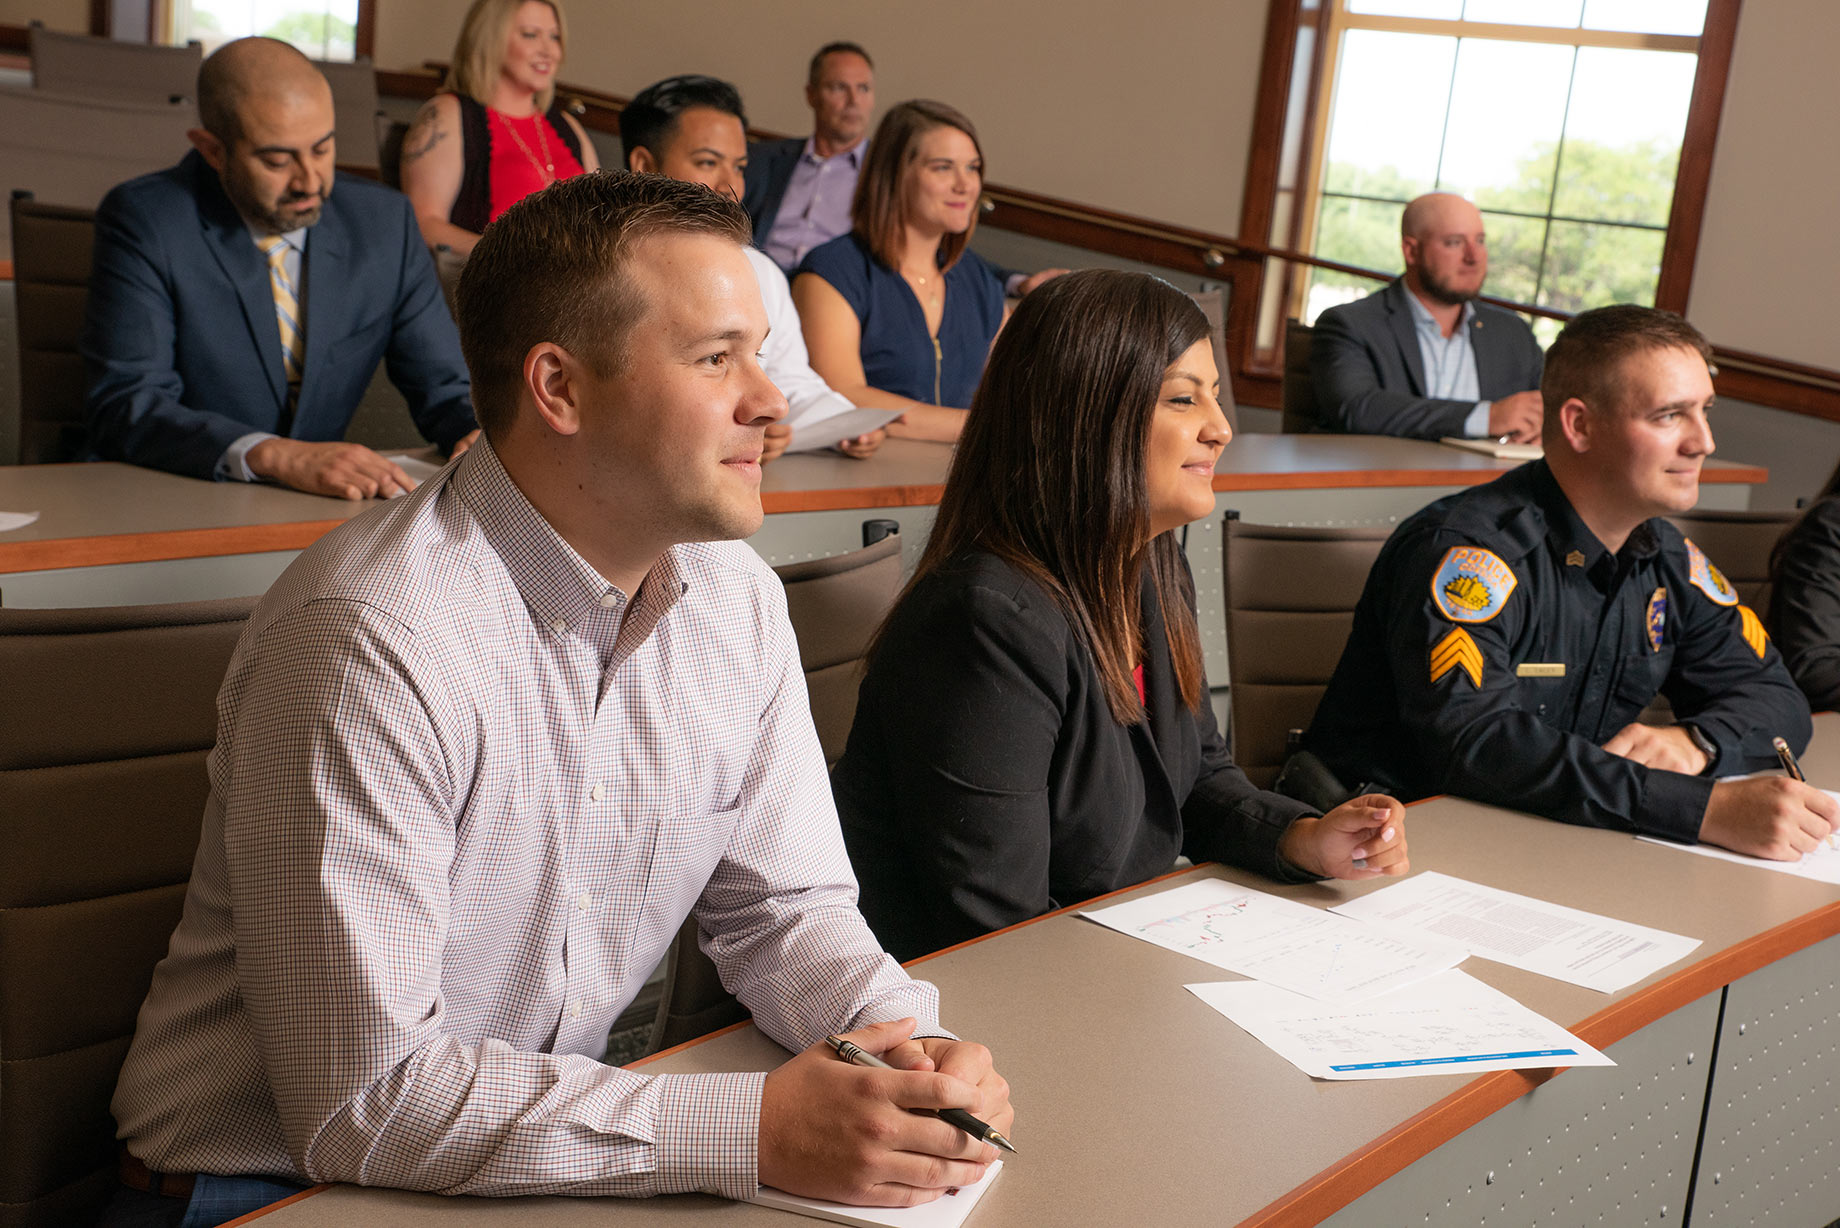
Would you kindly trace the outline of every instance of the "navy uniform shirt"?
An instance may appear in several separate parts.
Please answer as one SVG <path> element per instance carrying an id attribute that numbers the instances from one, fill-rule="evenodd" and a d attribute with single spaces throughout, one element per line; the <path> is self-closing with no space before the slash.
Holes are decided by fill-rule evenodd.
<path id="1" fill-rule="evenodd" d="M 1579 824 L 1623 829 L 1690 842 L 1696 839 L 1714 777 L 1776 766 L 1770 738 L 1781 735 L 1799 752 L 1812 733 L 1809 710 L 1756 616 L 1700 551 L 1669 522 L 1656 518 L 1638 527 L 1618 553 L 1610 554 L 1579 518 L 1543 460 L 1533 462 L 1481 487 L 1439 500 L 1404 522 L 1381 550 L 1356 611 L 1349 641 L 1305 743 L 1342 778 L 1412 798 L 1444 792 Z M 1678 720 L 1696 726 L 1718 751 L 1699 778 L 1646 767 L 1600 749 L 1659 694 L 1668 696 Z"/>

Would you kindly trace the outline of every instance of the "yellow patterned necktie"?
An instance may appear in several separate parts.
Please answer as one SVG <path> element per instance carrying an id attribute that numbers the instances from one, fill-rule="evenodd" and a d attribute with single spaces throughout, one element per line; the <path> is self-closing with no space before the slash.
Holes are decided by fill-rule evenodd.
<path id="1" fill-rule="evenodd" d="M 289 402 L 291 407 L 297 395 L 304 363 L 304 337 L 300 322 L 297 296 L 287 274 L 284 261 L 288 246 L 286 240 L 277 234 L 260 239 L 260 246 L 267 259 L 269 279 L 283 351 L 284 369 L 289 386 Z"/>

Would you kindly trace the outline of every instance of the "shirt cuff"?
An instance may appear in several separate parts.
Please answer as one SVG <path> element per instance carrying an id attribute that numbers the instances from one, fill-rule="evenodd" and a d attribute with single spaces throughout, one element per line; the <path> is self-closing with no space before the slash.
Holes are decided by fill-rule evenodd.
<path id="1" fill-rule="evenodd" d="M 1016 272 L 1009 275 L 1005 283 L 1005 298 L 1021 298 L 1021 286 L 1028 280 L 1029 274 L 1020 272 Z"/>
<path id="2" fill-rule="evenodd" d="M 735 1200 L 751 1199 L 758 1190 L 758 1156 L 761 1103 L 766 1076 L 764 1072 L 736 1074 L 658 1075 L 660 1086 L 657 1132 L 657 1193 L 708 1192 Z"/>
<path id="3" fill-rule="evenodd" d="M 218 460 L 214 473 L 216 480 L 234 480 L 246 482 L 257 482 L 263 480 L 250 469 L 247 463 L 247 454 L 263 441 L 278 437 L 273 433 L 257 431 L 246 434 L 233 441 Z"/>
<path id="4" fill-rule="evenodd" d="M 1710 778 L 1650 768 L 1645 770 L 1646 777 L 1641 800 L 1632 822 L 1637 832 L 1687 844 L 1696 844 L 1714 783 Z"/>
<path id="5" fill-rule="evenodd" d="M 1489 419 L 1492 401 L 1479 401 L 1465 418 L 1463 432 L 1465 437 L 1476 438 L 1489 436 Z"/>

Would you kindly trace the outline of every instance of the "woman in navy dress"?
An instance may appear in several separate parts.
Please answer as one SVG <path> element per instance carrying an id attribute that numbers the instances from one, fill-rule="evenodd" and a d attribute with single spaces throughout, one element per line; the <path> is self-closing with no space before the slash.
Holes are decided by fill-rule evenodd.
<path id="1" fill-rule="evenodd" d="M 886 114 L 870 144 L 852 207 L 853 232 L 812 250 L 796 272 L 792 287 L 813 368 L 835 389 L 859 405 L 905 409 L 905 416 L 889 427 L 889 434 L 946 441 L 957 440 L 991 344 L 1005 317 L 1004 277 L 967 247 L 975 226 L 984 162 L 976 131 L 967 117 L 941 102 L 904 102 Z M 1021 284 L 1024 293 L 1051 274 L 1041 274 Z"/>

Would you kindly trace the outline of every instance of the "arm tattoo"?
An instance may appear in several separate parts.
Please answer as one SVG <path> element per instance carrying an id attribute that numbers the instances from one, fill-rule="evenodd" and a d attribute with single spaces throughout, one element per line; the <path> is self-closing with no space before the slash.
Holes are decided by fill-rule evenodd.
<path id="1" fill-rule="evenodd" d="M 447 136 L 446 130 L 440 126 L 435 104 L 431 101 L 421 109 L 404 139 L 401 156 L 404 163 L 416 160 L 433 150 L 436 145 Z"/>

